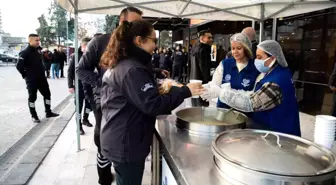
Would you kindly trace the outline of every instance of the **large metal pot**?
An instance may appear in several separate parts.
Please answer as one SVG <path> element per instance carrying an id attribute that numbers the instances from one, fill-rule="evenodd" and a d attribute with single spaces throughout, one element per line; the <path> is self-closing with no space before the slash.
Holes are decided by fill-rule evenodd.
<path id="1" fill-rule="evenodd" d="M 219 133 L 223 131 L 235 129 L 245 128 L 248 117 L 243 114 L 239 112 L 235 111 L 231 111 L 226 114 L 224 114 L 230 110 L 226 109 L 207 107 L 194 107 L 192 108 L 188 108 L 180 110 L 176 112 L 176 126 L 181 129 L 187 130 L 190 134 L 209 136 L 214 136 Z"/>
<path id="2" fill-rule="evenodd" d="M 215 166 L 221 176 L 236 185 L 246 184 L 251 185 L 278 185 L 282 184 L 291 185 L 334 185 L 336 173 L 336 156 L 330 151 L 312 142 L 299 137 L 281 133 L 258 130 L 234 130 L 221 133 L 217 136 L 212 145 Z"/>

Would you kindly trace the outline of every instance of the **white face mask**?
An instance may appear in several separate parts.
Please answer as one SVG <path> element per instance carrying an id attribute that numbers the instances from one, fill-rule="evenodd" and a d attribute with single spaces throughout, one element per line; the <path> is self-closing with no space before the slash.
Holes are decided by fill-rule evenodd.
<path id="1" fill-rule="evenodd" d="M 259 72 L 263 73 L 267 73 L 274 64 L 276 60 L 276 59 L 273 60 L 269 66 L 265 66 L 265 62 L 269 60 L 270 58 L 270 57 L 264 60 L 256 59 L 255 60 L 255 66 Z"/>

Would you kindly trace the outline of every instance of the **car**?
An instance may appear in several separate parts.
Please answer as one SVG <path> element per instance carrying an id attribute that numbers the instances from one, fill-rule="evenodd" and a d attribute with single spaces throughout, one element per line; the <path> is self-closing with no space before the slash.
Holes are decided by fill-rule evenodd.
<path id="1" fill-rule="evenodd" d="M 4 62 L 8 62 L 17 63 L 18 58 L 17 57 L 6 54 L 0 54 L 0 61 Z"/>

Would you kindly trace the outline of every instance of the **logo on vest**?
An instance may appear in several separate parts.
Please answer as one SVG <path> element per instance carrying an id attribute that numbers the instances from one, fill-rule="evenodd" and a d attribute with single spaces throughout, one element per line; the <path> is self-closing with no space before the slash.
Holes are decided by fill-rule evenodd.
<path id="1" fill-rule="evenodd" d="M 225 77 L 225 81 L 230 81 L 231 79 L 231 75 L 229 74 L 228 73 Z"/>
<path id="2" fill-rule="evenodd" d="M 241 84 L 245 87 L 251 86 L 250 85 L 250 80 L 248 79 L 243 79 L 243 80 Z"/>

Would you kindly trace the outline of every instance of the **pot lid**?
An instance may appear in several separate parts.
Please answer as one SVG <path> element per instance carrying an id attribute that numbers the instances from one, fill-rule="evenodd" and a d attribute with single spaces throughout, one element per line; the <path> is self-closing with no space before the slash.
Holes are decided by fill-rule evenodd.
<path id="1" fill-rule="evenodd" d="M 287 176 L 308 176 L 324 174 L 336 170 L 335 156 L 332 152 L 312 142 L 299 137 L 281 133 L 258 130 L 246 130 L 236 130 L 220 133 L 213 142 L 213 151 L 220 160 L 226 160 L 246 168 L 256 171 Z"/>

